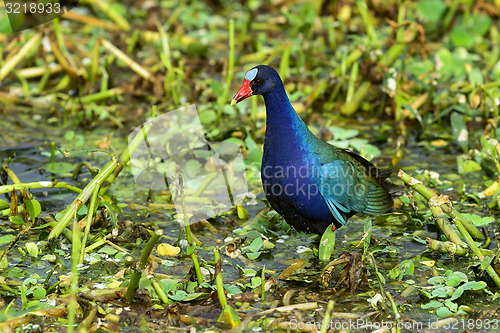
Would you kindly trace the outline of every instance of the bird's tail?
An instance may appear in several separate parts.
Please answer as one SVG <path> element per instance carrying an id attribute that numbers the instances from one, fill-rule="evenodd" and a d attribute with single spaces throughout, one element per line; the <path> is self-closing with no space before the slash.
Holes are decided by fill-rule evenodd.
<path id="1" fill-rule="evenodd" d="M 396 198 L 402 195 L 403 195 L 403 191 L 404 187 L 393 183 L 387 179 L 392 173 L 392 169 L 388 169 L 390 170 L 384 170 L 379 172 L 379 177 L 382 181 L 382 183 L 384 187 L 391 196 L 392 198 Z"/>

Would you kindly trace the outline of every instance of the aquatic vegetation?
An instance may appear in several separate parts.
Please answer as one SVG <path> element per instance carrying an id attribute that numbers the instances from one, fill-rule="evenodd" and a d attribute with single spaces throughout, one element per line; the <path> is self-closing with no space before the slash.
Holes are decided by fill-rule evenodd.
<path id="1" fill-rule="evenodd" d="M 453 321 L 470 324 L 468 330 L 493 328 L 499 311 L 491 306 L 499 297 L 498 219 L 500 212 L 500 136 L 499 121 L 500 77 L 499 0 L 475 2 L 433 0 L 403 1 L 191 1 L 128 2 L 80 0 L 75 8 L 44 24 L 13 33 L 8 14 L 0 15 L 0 204 L 0 331 L 47 329 L 49 325 L 57 330 L 168 330 L 172 329 L 221 330 L 237 326 L 236 330 L 319 330 L 351 328 L 368 331 L 390 325 L 404 331 L 449 329 Z M 231 107 L 230 100 L 246 71 L 259 63 L 277 68 L 294 108 L 314 135 L 339 147 L 352 149 L 377 166 L 391 165 L 394 171 L 405 170 L 391 181 L 408 185 L 391 211 L 374 218 L 363 215 L 353 217 L 333 235 L 317 236 L 296 232 L 265 201 L 260 176 L 265 125 L 265 106 L 257 99 Z M 188 126 L 173 126 L 162 138 L 148 133 L 149 119 L 195 104 L 199 121 Z M 160 154 L 128 163 L 134 150 L 145 150 L 156 145 L 178 157 L 173 163 Z M 228 184 L 225 202 L 210 184 L 217 173 Z M 175 141 L 195 134 L 198 138 L 196 149 L 177 149 Z M 234 181 L 239 173 L 245 174 L 246 191 L 232 195 Z M 136 169 L 150 166 L 156 172 L 137 179 Z M 127 137 L 138 126 L 142 134 L 132 146 Z M 180 191 L 176 167 L 182 170 L 184 191 Z M 205 198 L 194 187 L 213 195 Z M 243 163 L 227 163 L 239 156 Z"/>

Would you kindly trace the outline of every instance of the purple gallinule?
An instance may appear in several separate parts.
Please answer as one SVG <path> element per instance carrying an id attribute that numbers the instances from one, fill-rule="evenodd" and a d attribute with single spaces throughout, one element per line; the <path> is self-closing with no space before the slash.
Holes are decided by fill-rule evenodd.
<path id="1" fill-rule="evenodd" d="M 391 174 L 390 170 L 382 172 L 370 162 L 352 151 L 335 147 L 317 138 L 308 128 L 291 105 L 279 74 L 271 66 L 259 65 L 246 72 L 242 86 L 232 100 L 233 105 L 253 95 L 262 95 L 265 102 L 267 118 L 261 174 L 265 195 L 270 204 L 287 222 L 298 230 L 322 234 L 330 224 L 333 229 L 343 226 L 354 213 L 364 213 L 374 215 L 388 211 L 392 207 L 391 184 L 385 179 Z"/>

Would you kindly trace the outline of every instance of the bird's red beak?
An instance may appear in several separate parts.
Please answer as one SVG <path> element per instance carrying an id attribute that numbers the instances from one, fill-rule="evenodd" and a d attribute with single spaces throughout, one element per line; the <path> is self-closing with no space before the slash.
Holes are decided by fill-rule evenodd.
<path id="1" fill-rule="evenodd" d="M 253 95 L 253 93 L 251 89 L 250 88 L 250 81 L 246 79 L 244 79 L 242 86 L 240 89 L 233 98 L 231 105 L 234 105 L 243 100 Z"/>

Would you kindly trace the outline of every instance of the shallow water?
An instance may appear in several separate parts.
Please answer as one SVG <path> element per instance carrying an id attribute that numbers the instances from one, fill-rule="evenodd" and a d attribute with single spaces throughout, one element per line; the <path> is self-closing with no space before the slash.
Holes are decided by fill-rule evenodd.
<path id="1" fill-rule="evenodd" d="M 248 188 L 258 193 L 253 205 L 245 205 L 250 214 L 248 221 L 240 220 L 234 212 L 209 220 L 217 231 L 216 235 L 205 228 L 195 230 L 195 235 L 204 245 L 199 251 L 201 261 L 213 265 L 213 247 L 227 244 L 231 239 L 248 237 L 247 243 L 262 232 L 275 247 L 266 250 L 254 261 L 241 256 L 235 260 L 223 255 L 222 267 L 224 282 L 230 284 L 247 283 L 249 278 L 241 277 L 237 266 L 258 270 L 265 266 L 266 277 L 277 276 L 293 263 L 301 262 L 305 265 L 284 280 L 277 280 L 271 292 L 266 293 L 266 302 L 250 301 L 249 313 L 266 309 L 273 300 L 281 300 L 286 290 L 295 290 L 294 303 L 314 301 L 326 302 L 330 299 L 336 299 L 335 312 L 371 312 L 368 301 L 378 287 L 373 276 L 368 277 L 371 287 L 362 284 L 352 296 L 348 291 L 337 292 L 332 289 L 319 288 L 318 278 L 325 263 L 319 262 L 312 249 L 317 247 L 319 236 L 280 230 L 281 219 L 277 220 L 278 226 L 271 226 L 269 232 L 261 227 L 270 225 L 257 223 L 254 228 L 248 226 L 254 217 L 266 207 L 260 187 Z M 91 147 L 106 134 L 110 133 L 108 128 L 99 126 L 91 130 L 76 129 L 74 135 L 65 137 L 68 130 L 55 121 L 45 126 L 40 126 L 38 121 L 32 121 L 30 113 L 20 112 L 0 120 L 1 128 L 9 128 L 8 139 L 0 143 L 0 160 L 4 161 L 15 154 L 10 166 L 22 182 L 27 182 L 56 179 L 83 188 L 92 175 L 85 167 L 75 181 L 71 177 L 72 166 L 82 161 L 90 161 L 94 167 L 101 167 L 108 162 L 109 156 L 97 153 L 76 155 L 67 158 L 56 152 L 55 160 L 61 167 L 69 166 L 68 171 L 56 175 L 47 170 L 50 164 L 50 142 L 69 150 Z M 426 252 L 426 246 L 414 239 L 436 238 L 436 228 L 430 223 L 428 214 L 422 222 L 410 221 L 407 216 L 413 212 L 406 207 L 373 219 L 373 235 L 380 245 L 390 245 L 391 249 L 375 253 L 378 269 L 384 274 L 404 260 L 413 259 L 415 263 L 415 273 L 411 278 L 414 284 L 426 284 L 427 279 L 436 273 L 436 269 L 418 263 L 420 261 L 436 260 L 436 266 L 441 273 L 444 269 L 461 270 L 468 265 L 468 259 L 456 258 Z M 118 221 L 130 220 L 135 225 L 147 225 L 152 221 L 165 232 L 162 242 L 175 243 L 181 229 L 173 210 L 148 209 L 148 192 L 136 185 L 127 167 L 108 191 L 123 211 L 117 215 Z M 463 182 L 467 188 L 480 185 L 481 175 L 469 174 L 464 177 L 456 177 L 456 156 L 458 147 L 452 143 L 442 148 L 437 148 L 417 142 L 410 143 L 404 148 L 405 156 L 399 165 L 411 173 L 418 174 L 427 169 L 438 172 L 441 177 L 440 193 L 459 198 L 454 191 L 458 183 Z M 9 254 L 9 266 L 5 276 L 18 281 L 37 273 L 42 279 L 52 267 L 53 263 L 28 256 L 20 256 L 16 248 L 24 245 L 20 241 Z M 105 261 L 106 256 L 101 254 L 97 262 L 85 265 L 81 274 L 85 285 L 92 289 L 101 283 L 108 284 L 123 265 L 119 258 L 111 256 Z M 363 236 L 363 227 L 367 216 L 358 215 L 351 218 L 346 226 L 337 231 L 335 258 L 345 252 L 362 251 L 356 244 Z M 69 191 L 56 189 L 30 191 L 43 207 L 41 217 L 52 216 L 65 208 L 77 195 Z M 188 255 L 167 258 L 162 257 L 155 270 L 157 274 L 184 279 L 192 264 Z M 438 318 L 419 306 L 423 301 L 417 292 L 396 303 L 406 303 L 412 310 L 406 314 L 416 321 L 427 323 Z M 112 151 L 118 151 L 126 146 L 128 130 L 113 130 Z M 360 129 L 361 137 L 370 139 L 374 126 L 354 120 L 349 127 Z M 383 153 L 376 161 L 383 165 L 389 164 L 392 152 L 392 143 L 379 145 Z M 131 238 L 128 243 L 119 243 L 135 257 L 140 255 L 141 245 L 136 246 L 137 239 Z M 384 287 L 399 295 L 406 286 L 399 282 L 390 282 Z M 70 249 L 64 248 L 66 255 L 59 258 L 64 266 L 58 273 L 69 274 L 70 265 L 67 255 Z M 45 230 L 31 230 L 27 237 L 31 242 L 47 236 Z M 0 229 L 0 236 L 14 232 L 4 220 Z M 155 193 L 151 202 L 165 203 L 165 196 L 160 193 Z M 481 215 L 488 214 L 480 207 L 470 204 L 470 210 Z M 247 227 L 245 232 L 237 234 L 233 230 Z M 309 320 L 318 320 L 317 314 L 312 313 Z M 482 300 L 466 298 L 473 304 Z M 466 202 L 460 209 L 468 210 Z M 52 277 L 48 282 L 55 283 L 56 279 Z M 99 234 L 99 230 L 94 229 L 92 233 Z M 187 247 L 181 246 L 183 254 Z M 347 123 L 338 125 L 348 127 Z M 392 180 L 398 181 L 394 174 Z M 340 274 L 339 268 L 334 274 Z"/>

